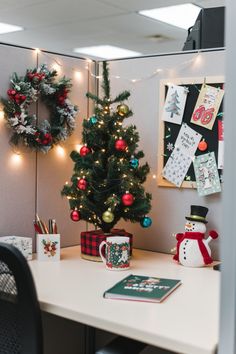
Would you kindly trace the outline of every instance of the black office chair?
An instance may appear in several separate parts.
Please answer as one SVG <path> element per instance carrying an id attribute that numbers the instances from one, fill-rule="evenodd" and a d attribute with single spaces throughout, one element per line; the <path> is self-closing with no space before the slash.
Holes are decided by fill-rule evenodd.
<path id="1" fill-rule="evenodd" d="M 43 348 L 41 314 L 33 280 L 29 267 L 26 260 L 19 250 L 9 244 L 0 243 L 0 354 L 43 354 Z"/>
<path id="2" fill-rule="evenodd" d="M 138 354 L 147 346 L 145 343 L 141 342 L 135 340 L 120 336 L 118 336 L 118 337 L 114 339 L 109 343 L 101 349 L 97 350 L 95 354 Z"/>

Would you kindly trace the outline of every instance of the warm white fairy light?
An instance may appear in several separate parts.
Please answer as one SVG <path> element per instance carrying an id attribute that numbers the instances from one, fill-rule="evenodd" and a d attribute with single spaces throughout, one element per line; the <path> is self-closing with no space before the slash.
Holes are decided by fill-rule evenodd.
<path id="1" fill-rule="evenodd" d="M 11 161 L 12 165 L 16 166 L 21 164 L 22 162 L 22 157 L 20 153 L 13 153 L 11 157 Z"/>
<path id="2" fill-rule="evenodd" d="M 66 180 L 65 185 L 68 185 L 70 183 L 67 181 Z"/>
<path id="3" fill-rule="evenodd" d="M 61 146 L 57 146 L 56 148 L 56 152 L 59 157 L 65 157 L 65 149 Z"/>
<path id="4" fill-rule="evenodd" d="M 76 70 L 75 69 L 74 75 L 76 79 L 81 80 L 82 76 L 82 73 L 80 71 Z"/>
<path id="5" fill-rule="evenodd" d="M 2 110 L 0 110 L 0 120 L 3 120 L 4 118 L 4 111 Z"/>
<path id="6" fill-rule="evenodd" d="M 153 179 L 156 179 L 157 177 L 154 173 L 152 176 Z"/>
<path id="7" fill-rule="evenodd" d="M 35 48 L 35 53 L 38 54 L 42 51 L 38 48 Z"/>

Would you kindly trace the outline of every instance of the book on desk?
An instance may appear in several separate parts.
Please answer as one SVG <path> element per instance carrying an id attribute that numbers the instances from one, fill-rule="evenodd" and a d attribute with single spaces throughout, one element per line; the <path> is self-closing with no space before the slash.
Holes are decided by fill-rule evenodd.
<path id="1" fill-rule="evenodd" d="M 104 298 L 126 300 L 140 301 L 149 302 L 161 302 L 177 288 L 181 284 L 181 280 L 152 277 L 147 276 L 135 275 L 131 274 L 126 277 L 117 283 L 112 287 L 104 292 Z"/>

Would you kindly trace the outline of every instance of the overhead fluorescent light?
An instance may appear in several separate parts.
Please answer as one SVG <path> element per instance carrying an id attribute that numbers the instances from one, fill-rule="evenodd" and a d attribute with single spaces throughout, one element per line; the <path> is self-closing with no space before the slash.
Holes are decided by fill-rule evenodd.
<path id="1" fill-rule="evenodd" d="M 98 45 L 100 46 L 95 46 L 79 48 L 74 48 L 74 52 L 91 56 L 98 58 L 105 59 L 117 59 L 122 58 L 139 56 L 141 53 L 114 46 L 106 45 Z"/>
<path id="2" fill-rule="evenodd" d="M 184 29 L 188 29 L 189 27 L 193 26 L 201 9 L 200 7 L 190 3 L 185 3 L 187 4 L 180 4 L 180 5 L 164 7 L 148 10 L 139 11 L 139 15 L 140 14 L 153 19 L 164 22 L 171 25 Z"/>
<path id="3" fill-rule="evenodd" d="M 4 34 L 12 32 L 20 31 L 23 30 L 23 27 L 18 26 L 5 23 L 1 23 L 0 21 L 0 34 Z"/>

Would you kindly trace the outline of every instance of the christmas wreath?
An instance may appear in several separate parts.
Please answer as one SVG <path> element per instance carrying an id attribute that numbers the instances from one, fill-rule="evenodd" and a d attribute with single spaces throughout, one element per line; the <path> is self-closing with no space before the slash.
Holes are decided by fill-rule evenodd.
<path id="1" fill-rule="evenodd" d="M 17 146 L 21 143 L 26 146 L 33 149 L 33 150 L 47 152 L 56 144 L 61 141 L 66 139 L 73 131 L 75 127 L 75 116 L 78 110 L 77 107 L 72 104 L 68 98 L 68 94 L 72 85 L 69 79 L 65 77 L 61 78 L 56 82 L 57 70 L 49 71 L 45 64 L 36 69 L 28 70 L 23 78 L 14 73 L 11 80 L 11 87 L 7 92 L 9 99 L 2 99 L 6 121 L 13 131 L 10 141 L 10 143 Z M 28 113 L 30 104 L 39 100 L 43 101 L 51 113 L 49 120 L 43 120 L 38 127 L 36 115 Z"/>

